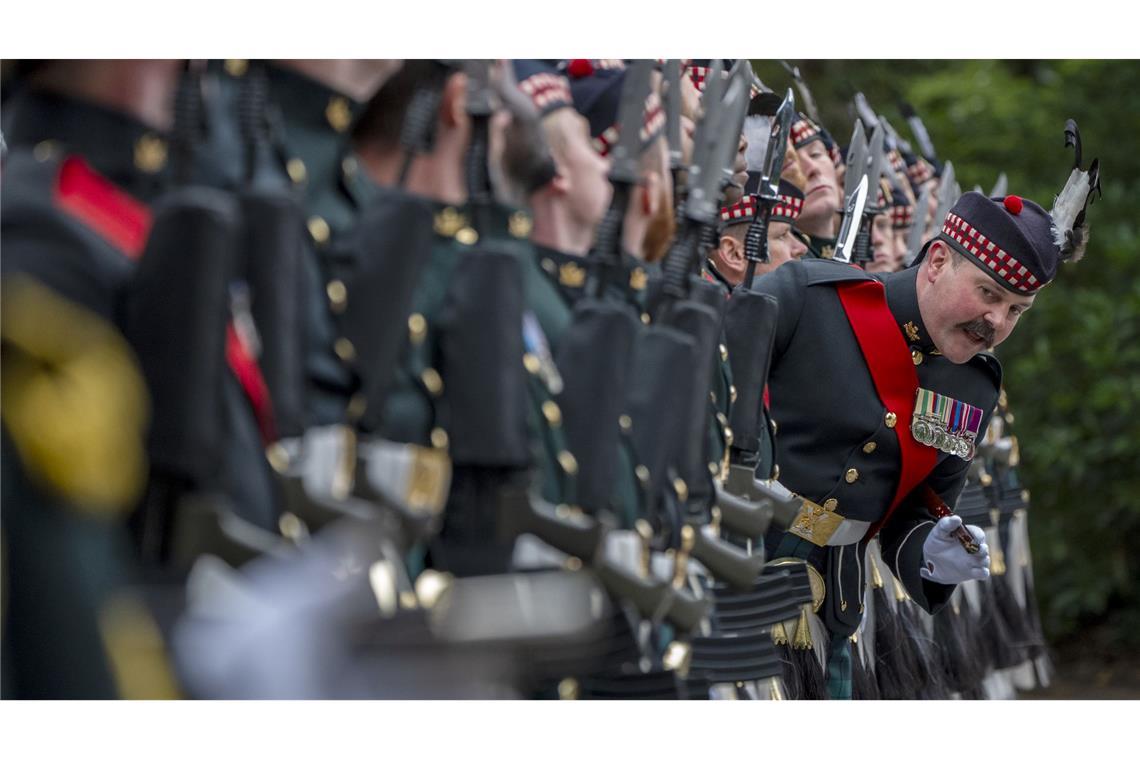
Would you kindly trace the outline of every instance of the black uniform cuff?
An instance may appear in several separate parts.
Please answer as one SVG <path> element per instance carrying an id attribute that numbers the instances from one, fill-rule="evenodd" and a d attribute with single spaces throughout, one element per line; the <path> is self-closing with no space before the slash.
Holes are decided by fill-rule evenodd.
<path id="1" fill-rule="evenodd" d="M 926 522 L 918 525 L 902 542 L 891 566 L 895 574 L 913 600 L 929 613 L 934 614 L 946 604 L 956 587 L 923 579 L 919 573 L 924 564 L 923 546 L 934 526 L 935 522 Z"/>

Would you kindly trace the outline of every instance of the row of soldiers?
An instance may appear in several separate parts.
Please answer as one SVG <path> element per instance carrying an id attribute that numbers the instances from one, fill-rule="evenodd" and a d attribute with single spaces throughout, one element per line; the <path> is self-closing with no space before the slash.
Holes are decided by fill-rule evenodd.
<path id="1" fill-rule="evenodd" d="M 891 698 L 1003 697 L 1048 682 L 1050 666 L 1036 610 L 1017 445 L 996 359 L 971 350 L 960 361 L 924 327 L 914 272 L 957 234 L 946 219 L 1031 218 L 1004 191 L 963 195 L 912 112 L 916 151 L 862 98 L 846 150 L 823 128 L 799 71 L 790 69 L 801 97 L 770 91 L 743 61 L 573 61 L 15 61 L 3 74 L 3 694 L 15 697 L 232 697 Z M 862 365 L 788 320 L 807 298 L 789 283 L 805 271 L 885 283 L 907 367 L 951 376 L 966 364 L 985 386 L 965 403 L 937 375 L 901 410 L 841 387 Z M 873 485 L 895 491 L 903 431 L 941 448 L 930 516 L 903 529 Z M 873 408 L 878 430 L 855 450 L 795 409 Z M 954 581 L 931 560 L 952 517 L 944 501 L 975 528 L 959 539 L 979 562 Z M 1020 226 L 996 239 L 1045 284 L 1056 272 L 1051 245 Z M 928 563 L 909 569 L 903 556 L 920 544 Z M 840 475 L 817 493 L 808 482 Z"/>

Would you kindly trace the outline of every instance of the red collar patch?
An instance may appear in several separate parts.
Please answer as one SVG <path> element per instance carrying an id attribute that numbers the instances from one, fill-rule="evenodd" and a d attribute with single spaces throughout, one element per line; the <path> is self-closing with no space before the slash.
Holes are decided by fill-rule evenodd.
<path id="1" fill-rule="evenodd" d="M 134 261 L 142 255 L 151 226 L 151 214 L 147 206 L 129 195 L 93 169 L 80 157 L 73 156 L 62 161 L 53 196 L 57 205 L 90 228 Z"/>

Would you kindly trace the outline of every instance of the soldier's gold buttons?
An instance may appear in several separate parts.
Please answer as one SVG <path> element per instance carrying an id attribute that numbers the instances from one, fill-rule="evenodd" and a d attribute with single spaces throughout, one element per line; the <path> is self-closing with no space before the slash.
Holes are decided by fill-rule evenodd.
<path id="1" fill-rule="evenodd" d="M 325 112 L 326 119 L 330 126 L 338 132 L 342 132 L 346 131 L 350 124 L 352 119 L 352 113 L 346 98 L 339 96 L 333 96 L 326 107 Z"/>
<path id="2" fill-rule="evenodd" d="M 642 485 L 648 485 L 650 478 L 650 473 L 648 469 L 645 465 L 637 465 L 635 468 L 635 475 Z"/>
<path id="3" fill-rule="evenodd" d="M 915 349 L 912 353 L 912 360 L 915 366 L 922 364 L 924 357 L 923 353 Z"/>
<path id="4" fill-rule="evenodd" d="M 586 269 L 573 262 L 564 262 L 558 269 L 559 283 L 565 286 L 574 288 L 581 287 L 585 282 L 587 275 Z"/>
<path id="5" fill-rule="evenodd" d="M 527 372 L 533 375 L 537 375 L 541 369 L 541 362 L 537 356 L 529 352 L 523 354 L 523 364 Z"/>
<path id="6" fill-rule="evenodd" d="M 289 456 L 287 450 L 279 443 L 275 442 L 267 447 L 266 452 L 267 459 L 274 471 L 280 474 L 284 474 L 287 470 L 289 466 Z"/>
<path id="7" fill-rule="evenodd" d="M 629 287 L 635 291 L 640 291 L 644 290 L 647 284 L 648 276 L 643 268 L 638 267 L 632 270 L 629 279 Z"/>
<path id="8" fill-rule="evenodd" d="M 619 427 L 623 432 L 628 433 L 632 430 L 632 420 L 630 416 L 626 414 L 622 414 L 619 418 Z"/>
<path id="9" fill-rule="evenodd" d="M 778 432 L 778 425 L 774 419 L 770 419 L 770 425 L 772 433 L 775 436 Z"/>
<path id="10" fill-rule="evenodd" d="M 780 475 L 780 469 L 778 464 L 774 464 L 772 471 L 772 476 L 771 476 L 773 480 L 778 480 Z"/>
<path id="11" fill-rule="evenodd" d="M 559 699 L 564 700 L 574 700 L 578 699 L 579 693 L 579 686 L 577 680 L 572 678 L 566 678 L 558 683 L 558 689 Z"/>
<path id="12" fill-rule="evenodd" d="M 286 164 L 286 171 L 291 180 L 296 184 L 304 182 L 307 177 L 307 169 L 302 159 L 294 157 L 289 159 Z"/>
<path id="13" fill-rule="evenodd" d="M 519 211 L 512 214 L 508 221 L 508 230 L 511 235 L 518 239 L 525 239 L 530 235 L 533 225 L 531 218 L 526 212 Z"/>
<path id="14" fill-rule="evenodd" d="M 728 425 L 728 421 L 726 415 L 722 412 L 717 412 L 716 417 L 717 422 L 723 427 Z"/>
<path id="15" fill-rule="evenodd" d="M 728 361 L 728 352 L 727 347 L 722 342 L 718 347 L 720 355 L 722 361 Z"/>
<path id="16" fill-rule="evenodd" d="M 738 393 L 735 385 L 730 384 L 729 389 L 729 395 L 731 403 L 735 403 L 738 397 Z"/>
<path id="17" fill-rule="evenodd" d="M 430 432 L 430 439 L 432 446 L 438 449 L 444 449 L 448 447 L 449 442 L 449 438 L 446 432 L 442 428 L 436 427 Z"/>
<path id="18" fill-rule="evenodd" d="M 563 568 L 568 571 L 572 572 L 576 572 L 582 569 L 583 565 L 581 559 L 570 555 L 563 563 Z"/>
<path id="19" fill-rule="evenodd" d="M 58 152 L 58 144 L 53 140 L 43 140 L 35 145 L 33 149 L 33 156 L 39 162 L 43 163 L 53 158 Z"/>
<path id="20" fill-rule="evenodd" d="M 311 216 L 306 224 L 310 235 L 315 242 L 322 245 L 328 241 L 331 233 L 328 223 L 321 216 Z"/>
<path id="21" fill-rule="evenodd" d="M 426 320 L 421 313 L 412 313 L 408 319 L 409 340 L 414 344 L 418 344 L 422 342 L 426 336 L 427 328 Z"/>
<path id="22" fill-rule="evenodd" d="M 562 416 L 559 406 L 553 400 L 547 400 L 542 403 L 542 413 L 548 424 L 554 427 L 558 427 L 562 421 Z"/>
<path id="23" fill-rule="evenodd" d="M 651 315 L 647 312 L 643 312 L 640 318 L 643 324 L 648 325 L 651 323 Z"/>
<path id="24" fill-rule="evenodd" d="M 709 462 L 707 465 L 707 468 L 711 476 L 715 478 L 719 473 L 719 467 L 717 463 L 713 462 Z"/>
<path id="25" fill-rule="evenodd" d="M 436 234 L 449 238 L 454 237 L 457 232 L 467 224 L 466 218 L 456 209 L 452 207 L 447 207 L 433 215 L 433 228 Z"/>
<path id="26" fill-rule="evenodd" d="M 731 427 L 726 426 L 724 429 L 724 441 L 726 447 L 730 447 L 734 440 L 734 435 Z"/>
<path id="27" fill-rule="evenodd" d="M 862 449 L 864 453 L 870 454 L 875 451 L 877 447 L 876 443 L 872 441 L 864 445 Z"/>
<path id="28" fill-rule="evenodd" d="M 845 476 L 846 482 L 850 484 L 855 482 L 858 480 L 859 474 L 856 468 L 851 468 L 846 471 Z"/>
<path id="29" fill-rule="evenodd" d="M 356 356 L 356 351 L 354 346 L 349 339 L 342 337 L 336 340 L 334 344 L 334 351 L 341 360 L 347 362 L 352 361 Z"/>
<path id="30" fill-rule="evenodd" d="M 1028 503 L 1030 500 L 1030 494 L 1029 490 L 1022 490 L 1021 494 L 1021 498 L 1024 503 Z"/>
<path id="31" fill-rule="evenodd" d="M 351 420 L 357 420 L 362 417 L 367 407 L 367 398 L 363 393 L 357 392 L 351 398 L 346 411 L 346 416 Z"/>
<path id="32" fill-rule="evenodd" d="M 541 265 L 542 269 L 549 275 L 553 276 L 557 274 L 558 268 L 552 260 L 548 258 L 542 258 Z"/>
<path id="33" fill-rule="evenodd" d="M 473 245 L 478 241 L 479 237 L 478 232 L 473 228 L 468 226 L 462 228 L 455 233 L 455 239 L 460 243 L 468 246 Z"/>
<path id="34" fill-rule="evenodd" d="M 688 496 L 688 486 L 682 478 L 679 477 L 674 479 L 673 484 L 674 490 L 678 499 L 683 502 L 687 500 Z"/>
<path id="35" fill-rule="evenodd" d="M 578 465 L 576 459 L 570 451 L 563 450 L 557 455 L 557 459 L 564 472 L 569 475 L 575 475 L 578 471 Z"/>
<path id="36" fill-rule="evenodd" d="M 234 77 L 242 77 L 248 70 L 248 60 L 242 59 L 227 59 L 224 63 L 224 68 L 227 74 Z"/>
<path id="37" fill-rule="evenodd" d="M 884 422 L 887 427 L 892 429 L 896 426 L 897 422 L 897 417 L 895 413 L 891 412 L 887 412 L 884 417 Z"/>
<path id="38" fill-rule="evenodd" d="M 428 367 L 421 372 L 420 379 L 425 387 L 432 396 L 438 396 L 442 393 L 443 387 L 443 382 L 441 376 L 434 368 Z"/>
<path id="39" fill-rule="evenodd" d="M 983 472 L 979 477 L 979 482 L 983 487 L 987 487 L 991 485 L 993 481 L 992 476 L 988 473 Z"/>
<path id="40" fill-rule="evenodd" d="M 142 172 L 151 174 L 159 172 L 165 166 L 167 159 L 167 146 L 164 140 L 154 135 L 146 134 L 137 140 L 134 147 L 134 165 Z"/>
<path id="41" fill-rule="evenodd" d="M 341 163 L 342 173 L 349 178 L 354 177 L 358 169 L 358 164 L 356 159 L 351 156 L 346 156 Z"/>
<path id="42" fill-rule="evenodd" d="M 347 304 L 347 289 L 344 283 L 337 279 L 333 279 L 326 286 L 326 293 L 329 300 L 332 311 L 338 314 L 343 313 Z"/>
<path id="43" fill-rule="evenodd" d="M 838 500 L 835 498 L 828 498 L 822 505 L 826 511 L 835 511 L 838 506 Z"/>

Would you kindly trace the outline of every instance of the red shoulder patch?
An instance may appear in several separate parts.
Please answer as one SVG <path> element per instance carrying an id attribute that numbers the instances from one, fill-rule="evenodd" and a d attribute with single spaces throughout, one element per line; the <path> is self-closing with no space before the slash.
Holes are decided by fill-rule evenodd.
<path id="1" fill-rule="evenodd" d="M 142 254 L 151 227 L 151 214 L 147 206 L 129 195 L 90 167 L 82 158 L 72 156 L 62 162 L 55 186 L 54 199 L 57 205 L 85 224 L 133 260 L 137 260 Z"/>

